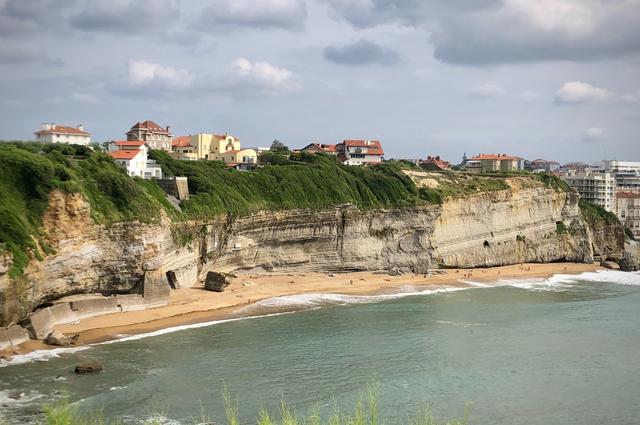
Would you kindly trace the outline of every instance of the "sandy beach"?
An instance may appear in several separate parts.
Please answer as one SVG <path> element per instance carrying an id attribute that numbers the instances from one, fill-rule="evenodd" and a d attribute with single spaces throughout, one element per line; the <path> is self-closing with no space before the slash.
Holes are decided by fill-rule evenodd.
<path id="1" fill-rule="evenodd" d="M 480 269 L 460 269 L 440 270 L 430 275 L 405 274 L 398 276 L 368 272 L 340 273 L 267 273 L 263 274 L 237 273 L 223 293 L 209 292 L 200 287 L 179 289 L 172 291 L 168 305 L 143 311 L 117 313 L 88 318 L 71 324 L 59 325 L 55 329 L 66 334 L 79 334 L 78 346 L 120 338 L 124 335 L 133 335 L 181 325 L 205 322 L 227 318 L 240 309 L 265 299 L 281 296 L 316 293 L 321 294 L 366 295 L 405 292 L 410 288 L 429 289 L 471 286 L 463 281 L 490 283 L 509 278 L 545 278 L 557 274 L 576 274 L 601 269 L 597 264 L 552 263 L 548 264 L 527 264 Z M 5 355 L 19 355 L 40 349 L 55 348 L 38 341 L 28 341 Z"/>

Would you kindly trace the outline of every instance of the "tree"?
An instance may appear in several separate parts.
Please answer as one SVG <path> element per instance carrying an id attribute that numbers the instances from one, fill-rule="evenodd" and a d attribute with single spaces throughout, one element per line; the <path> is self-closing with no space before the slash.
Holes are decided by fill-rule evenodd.
<path id="1" fill-rule="evenodd" d="M 276 153 L 287 154 L 290 152 L 290 149 L 283 143 L 276 139 L 272 142 L 270 149 L 270 152 Z"/>

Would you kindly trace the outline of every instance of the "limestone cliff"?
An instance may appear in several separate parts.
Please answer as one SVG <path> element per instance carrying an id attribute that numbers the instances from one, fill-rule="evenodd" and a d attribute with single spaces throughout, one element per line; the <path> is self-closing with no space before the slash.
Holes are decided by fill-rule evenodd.
<path id="1" fill-rule="evenodd" d="M 419 272 L 432 268 L 493 266 L 527 262 L 573 261 L 592 262 L 595 255 L 612 256 L 622 252 L 624 240 L 618 238 L 618 229 L 591 229 L 581 217 L 577 196 L 540 185 L 524 185 L 514 178 L 510 183 L 511 189 L 480 193 L 446 201 L 442 204 L 391 210 L 362 211 L 346 205 L 320 211 L 302 210 L 264 212 L 240 218 L 224 217 L 211 221 L 173 224 L 166 218 L 159 224 L 144 224 L 137 222 L 117 223 L 110 226 L 97 225 L 91 220 L 89 205 L 81 196 L 52 192 L 43 222 L 43 231 L 55 253 L 40 260 L 33 259 L 21 279 L 11 280 L 6 272 L 6 257 L 0 270 L 0 326 L 23 319 L 27 313 L 55 298 L 78 293 L 141 293 L 146 272 L 154 271 L 154 276 L 164 276 L 171 286 L 190 286 L 200 283 L 209 270 L 226 271 L 259 267 L 269 270 L 343 271 L 354 270 L 386 270 L 398 268 Z"/>

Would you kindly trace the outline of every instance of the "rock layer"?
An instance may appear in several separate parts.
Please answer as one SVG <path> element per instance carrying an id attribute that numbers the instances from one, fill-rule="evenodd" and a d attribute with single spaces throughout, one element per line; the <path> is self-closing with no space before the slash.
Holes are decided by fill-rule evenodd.
<path id="1" fill-rule="evenodd" d="M 40 261 L 33 258 L 21 279 L 13 280 L 0 269 L 0 326 L 23 319 L 36 308 L 59 297 L 81 293 L 166 295 L 170 287 L 190 287 L 203 281 L 209 271 L 225 272 L 242 269 L 318 271 L 389 270 L 394 268 L 422 273 L 432 268 L 461 267 L 480 267 L 520 263 L 561 261 L 592 262 L 595 254 L 604 258 L 621 256 L 624 240 L 619 238 L 622 229 L 590 229 L 580 215 L 577 196 L 540 186 L 524 187 L 516 185 L 510 190 L 483 193 L 449 201 L 439 205 L 388 210 L 362 211 L 348 205 L 318 211 L 298 210 L 259 213 L 241 218 L 223 217 L 205 222 L 172 223 L 166 218 L 159 224 L 145 224 L 138 222 L 117 223 L 110 226 L 97 225 L 91 220 L 89 204 L 80 196 L 53 192 L 43 222 L 43 230 L 55 252 Z"/>

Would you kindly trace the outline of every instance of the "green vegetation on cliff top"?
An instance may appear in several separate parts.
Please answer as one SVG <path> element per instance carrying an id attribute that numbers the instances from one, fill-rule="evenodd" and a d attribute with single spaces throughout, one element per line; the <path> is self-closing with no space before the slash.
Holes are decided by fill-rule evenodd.
<path id="1" fill-rule="evenodd" d="M 57 189 L 69 193 L 81 193 L 91 206 L 91 216 L 96 223 L 107 224 L 123 221 L 157 222 L 163 211 L 175 220 L 204 219 L 224 214 L 245 215 L 262 210 L 296 209 L 301 208 L 320 209 L 343 204 L 352 204 L 363 210 L 404 207 L 442 203 L 444 199 L 489 191 L 503 190 L 509 187 L 505 180 L 512 175 L 471 176 L 458 173 L 435 173 L 437 184 L 418 188 L 405 171 L 410 168 L 404 161 L 391 161 L 371 167 L 350 167 L 339 164 L 335 157 L 322 154 L 295 153 L 290 156 L 272 155 L 264 167 L 248 172 L 227 169 L 222 163 L 214 161 L 179 161 L 160 151 L 152 151 L 150 157 L 158 162 L 167 176 L 185 176 L 189 178 L 190 199 L 181 203 L 181 212 L 173 208 L 156 182 L 130 177 L 109 156 L 86 147 L 71 145 L 46 145 L 30 142 L 0 142 L 0 251 L 10 251 L 14 257 L 10 272 L 11 278 L 19 276 L 31 255 L 37 257 L 51 252 L 41 228 L 43 214 L 47 207 L 50 192 Z M 558 186 L 556 179 L 536 176 L 539 181 L 550 187 Z"/>

